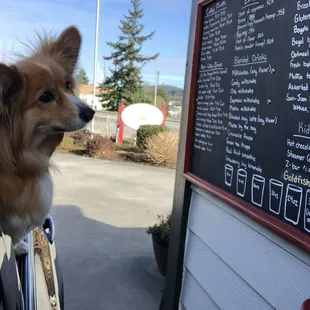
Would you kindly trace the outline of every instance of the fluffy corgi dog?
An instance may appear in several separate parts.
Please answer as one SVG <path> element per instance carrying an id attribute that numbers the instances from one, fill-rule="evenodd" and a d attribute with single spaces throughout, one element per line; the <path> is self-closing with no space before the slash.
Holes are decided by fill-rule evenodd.
<path id="1" fill-rule="evenodd" d="M 81 35 L 74 26 L 66 28 L 57 38 L 42 40 L 39 47 L 29 57 L 25 57 L 12 65 L 0 64 L 0 139 L 1 143 L 0 152 L 0 226 L 3 232 L 11 237 L 16 255 L 22 255 L 28 252 L 27 244 L 23 242 L 25 235 L 32 229 L 42 224 L 52 205 L 53 191 L 53 186 L 49 170 L 50 165 L 49 160 L 55 149 L 62 140 L 64 133 L 79 130 L 92 120 L 95 111 L 73 94 L 74 84 L 73 73 L 78 59 L 81 42 Z"/>

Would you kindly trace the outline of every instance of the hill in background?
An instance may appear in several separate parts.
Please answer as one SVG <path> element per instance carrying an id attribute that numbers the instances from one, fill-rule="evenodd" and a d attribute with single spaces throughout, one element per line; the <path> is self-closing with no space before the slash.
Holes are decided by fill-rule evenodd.
<path id="1" fill-rule="evenodd" d="M 173 105 L 182 105 L 183 93 L 183 89 L 175 86 L 169 85 L 165 85 L 165 84 L 163 85 L 159 85 L 158 88 L 164 88 L 164 89 L 167 93 Z M 154 92 L 154 85 L 147 85 L 148 90 Z"/>

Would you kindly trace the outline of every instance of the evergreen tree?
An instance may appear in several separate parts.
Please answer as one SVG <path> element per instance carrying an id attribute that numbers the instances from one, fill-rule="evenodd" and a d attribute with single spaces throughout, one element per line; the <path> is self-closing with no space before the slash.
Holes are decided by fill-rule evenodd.
<path id="1" fill-rule="evenodd" d="M 170 100 L 170 99 L 168 94 L 164 88 L 165 87 L 160 87 L 157 92 L 157 95 L 161 97 L 165 103 L 166 104 L 168 104 Z"/>
<path id="2" fill-rule="evenodd" d="M 89 80 L 89 79 L 85 70 L 83 69 L 84 68 L 80 69 L 76 76 L 76 79 L 79 84 L 87 84 L 88 86 Z"/>
<path id="3" fill-rule="evenodd" d="M 140 54 L 142 48 L 142 44 L 153 37 L 155 31 L 147 35 L 141 35 L 145 25 L 140 24 L 140 19 L 144 16 L 140 0 L 131 0 L 132 8 L 128 11 L 128 15 L 125 14 L 120 26 L 121 33 L 116 43 L 108 42 L 106 43 L 114 50 L 109 57 L 102 57 L 106 60 L 111 60 L 115 68 L 110 70 L 111 76 L 106 78 L 106 80 L 99 86 L 106 91 L 101 97 L 101 102 L 103 102 L 103 106 L 112 111 L 117 110 L 119 103 L 123 98 L 127 104 L 131 104 L 143 91 L 143 84 L 141 74 L 141 68 L 149 61 L 156 58 L 158 55 L 147 57 Z"/>
<path id="4" fill-rule="evenodd" d="M 137 103 L 146 103 L 153 104 L 154 102 L 154 93 L 150 93 L 145 85 L 138 90 L 138 91 L 133 94 L 131 98 L 132 102 Z"/>

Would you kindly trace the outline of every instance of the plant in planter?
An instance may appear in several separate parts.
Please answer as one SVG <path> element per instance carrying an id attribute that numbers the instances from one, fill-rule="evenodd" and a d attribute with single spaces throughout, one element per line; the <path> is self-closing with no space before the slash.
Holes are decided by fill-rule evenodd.
<path id="1" fill-rule="evenodd" d="M 155 224 L 147 229 L 147 233 L 152 236 L 154 256 L 160 273 L 164 276 L 166 276 L 167 260 L 169 244 L 171 227 L 171 212 L 166 217 L 162 215 L 158 215 L 158 223 Z"/>

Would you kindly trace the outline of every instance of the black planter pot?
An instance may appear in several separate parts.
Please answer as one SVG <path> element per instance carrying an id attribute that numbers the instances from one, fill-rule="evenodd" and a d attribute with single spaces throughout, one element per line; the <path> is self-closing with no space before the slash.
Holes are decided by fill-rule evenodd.
<path id="1" fill-rule="evenodd" d="M 168 242 L 164 241 L 154 234 L 152 234 L 153 248 L 154 254 L 158 269 L 161 275 L 165 277 L 166 275 L 167 264 L 167 260 L 169 244 Z"/>

